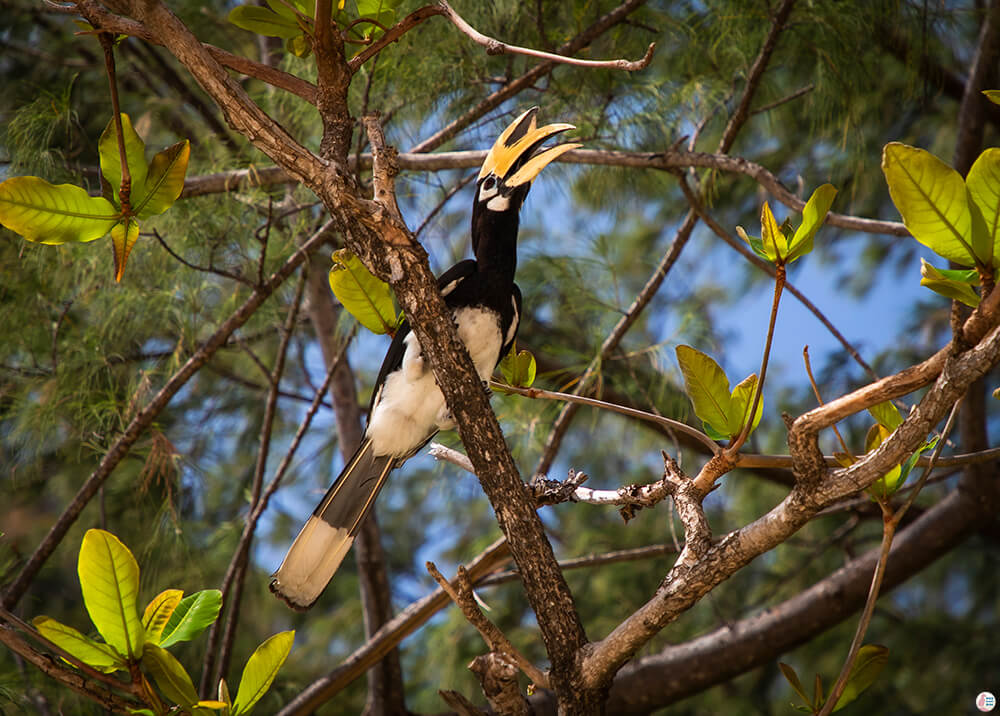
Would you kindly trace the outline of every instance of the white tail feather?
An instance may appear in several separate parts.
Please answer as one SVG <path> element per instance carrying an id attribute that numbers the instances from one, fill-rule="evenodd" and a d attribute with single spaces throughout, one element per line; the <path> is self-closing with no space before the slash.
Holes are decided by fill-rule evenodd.
<path id="1" fill-rule="evenodd" d="M 278 570 L 272 576 L 270 587 L 274 593 L 295 609 L 307 609 L 315 602 L 329 582 L 353 544 L 354 538 L 346 528 L 332 526 L 321 518 L 314 515 L 309 518 L 292 545 Z"/>

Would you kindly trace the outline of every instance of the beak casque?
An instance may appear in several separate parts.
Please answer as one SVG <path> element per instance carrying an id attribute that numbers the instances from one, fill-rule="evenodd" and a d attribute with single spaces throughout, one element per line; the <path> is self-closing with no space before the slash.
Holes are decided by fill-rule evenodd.
<path id="1" fill-rule="evenodd" d="M 533 107 L 516 118 L 501 134 L 487 154 L 478 177 L 479 181 L 492 172 L 503 180 L 505 185 L 512 188 L 531 182 L 548 164 L 567 151 L 582 146 L 578 143 L 565 143 L 534 153 L 545 140 L 559 133 L 575 128 L 572 124 L 559 123 L 538 127 L 536 120 L 538 107 Z M 528 157 L 512 174 L 507 175 L 524 157 Z"/>

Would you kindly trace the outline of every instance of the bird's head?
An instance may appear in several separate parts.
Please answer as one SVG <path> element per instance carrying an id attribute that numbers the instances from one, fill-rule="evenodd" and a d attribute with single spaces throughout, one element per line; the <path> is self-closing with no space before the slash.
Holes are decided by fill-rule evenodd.
<path id="1" fill-rule="evenodd" d="M 558 123 L 538 127 L 536 120 L 538 107 L 533 107 L 520 115 L 504 130 L 486 156 L 477 180 L 475 207 L 475 213 L 486 212 L 502 213 L 511 211 L 516 215 L 528 192 L 531 182 L 548 164 L 567 151 L 582 146 L 577 143 L 566 143 L 542 149 L 542 145 L 551 137 L 574 128 L 572 124 Z"/>

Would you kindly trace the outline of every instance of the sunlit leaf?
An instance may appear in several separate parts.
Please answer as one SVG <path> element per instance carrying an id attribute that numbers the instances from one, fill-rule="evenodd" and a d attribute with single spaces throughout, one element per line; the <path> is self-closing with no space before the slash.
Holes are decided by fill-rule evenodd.
<path id="1" fill-rule="evenodd" d="M 900 213 L 907 228 L 917 240 L 943 257 L 965 266 L 971 266 L 975 263 L 971 240 L 972 223 L 965 183 L 957 172 L 932 154 L 923 150 L 894 142 L 886 145 L 883 152 L 882 166 L 892 199 Z"/>
<path id="2" fill-rule="evenodd" d="M 190 152 L 190 142 L 186 140 L 157 153 L 150 164 L 148 174 L 140 196 L 134 199 L 133 208 L 140 219 L 163 213 L 177 200 L 183 188 Z"/>
<path id="3" fill-rule="evenodd" d="M 832 711 L 836 712 L 857 699 L 859 695 L 871 686 L 882 672 L 888 661 L 889 648 L 879 645 L 864 645 L 859 650 L 851 670 L 844 690 Z"/>
<path id="4" fill-rule="evenodd" d="M 934 449 L 941 436 L 937 436 L 922 445 L 902 464 L 900 472 L 899 481 L 897 489 L 905 484 L 908 477 L 921 455 L 927 451 Z"/>
<path id="5" fill-rule="evenodd" d="M 228 15 L 228 21 L 240 28 L 261 35 L 288 39 L 302 34 L 302 29 L 294 18 L 279 14 L 267 8 L 251 5 L 239 5 L 231 10 Z"/>
<path id="6" fill-rule="evenodd" d="M 146 640 L 158 645 L 164 629 L 174 611 L 181 601 L 183 596 L 183 591 L 176 589 L 167 589 L 155 597 L 146 607 L 142 619 Z"/>
<path id="7" fill-rule="evenodd" d="M 757 374 L 752 374 L 735 386 L 731 394 L 731 403 L 728 424 L 728 437 L 734 437 L 740 434 L 745 423 L 748 419 L 754 392 L 757 386 Z M 763 414 L 763 397 L 758 401 L 751 425 L 750 434 L 758 426 Z"/>
<path id="8" fill-rule="evenodd" d="M 966 183 L 971 200 L 979 210 L 984 220 L 984 226 L 992 251 L 992 266 L 1000 266 L 1000 148 L 993 147 L 985 150 L 972 165 L 966 178 Z"/>
<path id="9" fill-rule="evenodd" d="M 224 703 L 227 707 L 231 708 L 232 702 L 227 683 L 224 678 L 219 680 L 218 693 L 218 700 Z"/>
<path id="10" fill-rule="evenodd" d="M 901 465 L 896 465 L 867 488 L 866 492 L 875 499 L 886 499 L 896 492 L 901 485 Z M 871 426 L 866 436 L 866 452 L 870 452 L 880 446 L 893 432 L 880 422 Z"/>
<path id="11" fill-rule="evenodd" d="M 197 592 L 186 597 L 178 604 L 163 630 L 163 634 L 160 641 L 160 646 L 167 647 L 182 641 L 187 641 L 194 638 L 215 621 L 221 608 L 222 600 L 221 591 L 214 589 Z"/>
<path id="12" fill-rule="evenodd" d="M 895 430 L 903 422 L 903 418 L 894 404 L 890 401 L 885 401 L 869 408 L 868 411 L 876 420 L 881 425 L 891 431 Z"/>
<path id="13" fill-rule="evenodd" d="M 312 53 L 312 45 L 307 36 L 302 33 L 286 40 L 285 45 L 285 50 L 299 58 L 306 58 Z"/>
<path id="14" fill-rule="evenodd" d="M 773 215 L 767 202 L 763 202 L 761 211 L 762 241 L 766 254 L 771 261 L 777 263 L 783 263 L 788 253 L 788 243 L 784 234 L 780 229 Z"/>
<path id="15" fill-rule="evenodd" d="M 80 187 L 68 184 L 54 185 L 38 177 L 28 176 L 12 178 L 0 183 L 0 223 L 30 241 L 48 244 L 59 244 L 67 242 L 86 242 L 95 240 L 107 234 L 115 223 L 119 213 L 111 203 L 102 197 L 91 197 Z"/>
<path id="16" fill-rule="evenodd" d="M 32 624 L 45 637 L 81 661 L 98 670 L 107 673 L 127 668 L 126 660 L 108 645 L 97 642 L 72 627 L 45 616 L 39 616 L 32 620 Z"/>
<path id="17" fill-rule="evenodd" d="M 294 640 L 295 631 L 285 631 L 274 635 L 261 644 L 250 657 L 243 671 L 232 711 L 233 716 L 247 713 L 261 698 L 266 693 L 290 651 Z"/>
<path id="18" fill-rule="evenodd" d="M 136 603 L 139 585 L 139 567 L 131 552 L 111 533 L 97 529 L 89 529 L 85 535 L 79 553 L 78 570 L 85 606 L 94 624 L 106 643 L 125 656 L 139 658 L 143 651 L 144 634 Z"/>
<path id="19" fill-rule="evenodd" d="M 111 195 L 106 197 L 118 206 L 118 193 L 122 178 L 122 165 L 115 122 L 112 118 L 99 139 L 98 147 L 100 158 L 101 172 L 111 191 Z M 145 144 L 133 128 L 130 117 L 122 112 L 121 118 L 126 157 L 132 187 L 131 194 L 133 196 L 140 192 L 146 181 L 148 167 L 145 156 Z"/>
<path id="20" fill-rule="evenodd" d="M 529 350 L 522 350 L 518 352 L 515 343 L 501 361 L 499 366 L 504 379 L 512 386 L 528 388 L 532 385 L 536 376 L 536 361 L 534 356 Z"/>
<path id="21" fill-rule="evenodd" d="M 1000 90 L 983 90 L 982 93 L 984 95 L 992 102 L 996 104 L 1000 105 Z"/>
<path id="22" fill-rule="evenodd" d="M 115 282 L 120 282 L 124 272 L 127 259 L 139 235 L 139 223 L 133 219 L 126 219 L 114 225 L 111 230 L 115 270 Z"/>
<path id="23" fill-rule="evenodd" d="M 711 426 L 718 434 L 726 434 L 728 426 L 732 400 L 729 387 L 729 382 L 723 370 L 711 357 L 686 345 L 679 345 L 676 350 L 676 354 L 684 380 L 687 393 L 692 402 L 695 413 L 707 426 Z"/>
<path id="24" fill-rule="evenodd" d="M 394 331 L 396 323 L 396 315 L 393 304 L 393 294 L 388 284 L 375 277 L 364 265 L 357 256 L 347 249 L 339 249 L 332 254 L 333 265 L 329 273 L 330 286 L 337 298 L 349 313 L 368 329 L 377 334 L 384 334 Z"/>
<path id="25" fill-rule="evenodd" d="M 825 219 L 838 190 L 830 184 L 824 184 L 815 190 L 803 209 L 803 220 L 790 241 L 787 259 L 789 263 L 812 251 L 813 245 L 813 238 Z"/>
<path id="26" fill-rule="evenodd" d="M 149 673 L 159 690 L 172 702 L 186 708 L 191 707 L 198 702 L 198 694 L 189 675 L 177 659 L 165 649 L 153 643 L 147 643 L 145 652 L 142 659 L 142 664 Z"/>
<path id="27" fill-rule="evenodd" d="M 921 259 L 921 285 L 948 298 L 959 301 L 972 307 L 978 306 L 981 298 L 971 287 L 980 283 L 979 273 L 975 269 L 961 270 L 941 270 Z"/>

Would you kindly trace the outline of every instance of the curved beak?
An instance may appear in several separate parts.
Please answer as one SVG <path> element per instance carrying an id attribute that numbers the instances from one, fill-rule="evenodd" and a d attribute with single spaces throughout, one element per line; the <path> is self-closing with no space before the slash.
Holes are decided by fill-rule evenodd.
<path id="1" fill-rule="evenodd" d="M 566 143 L 547 148 L 539 151 L 542 144 L 552 136 L 575 128 L 572 124 L 558 123 L 538 127 L 536 119 L 538 107 L 533 107 L 520 115 L 501 134 L 487 154 L 478 177 L 478 181 L 491 173 L 502 179 L 507 187 L 512 188 L 529 183 L 551 162 L 567 151 L 582 146 L 578 143 Z"/>

